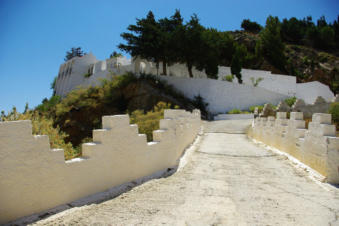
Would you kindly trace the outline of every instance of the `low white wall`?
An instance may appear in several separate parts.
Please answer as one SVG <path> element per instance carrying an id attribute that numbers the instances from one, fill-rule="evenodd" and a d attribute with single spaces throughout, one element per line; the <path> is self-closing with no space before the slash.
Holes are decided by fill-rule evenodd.
<path id="1" fill-rule="evenodd" d="M 209 111 L 214 114 L 224 113 L 236 108 L 242 110 L 247 109 L 251 106 L 256 105 L 262 105 L 266 103 L 278 104 L 282 100 L 286 99 L 288 96 L 281 94 L 272 92 L 263 88 L 250 86 L 249 85 L 232 83 L 227 81 L 221 81 L 212 79 L 200 78 L 183 78 L 163 76 L 158 76 L 162 79 L 166 81 L 184 94 L 188 98 L 192 99 L 196 96 L 200 95 L 208 105 Z"/>
<path id="2" fill-rule="evenodd" d="M 296 76 L 283 75 L 273 74 L 269 71 L 258 70 L 246 69 L 242 69 L 241 71 L 243 83 L 248 85 L 253 86 L 251 78 L 257 79 L 262 77 L 263 81 L 259 82 L 258 87 L 264 88 L 271 91 L 289 96 L 296 96 Z M 218 75 L 220 80 L 225 76 L 231 74 L 231 69 L 228 67 L 219 66 L 219 73 Z M 237 78 L 234 78 L 233 82 L 238 84 Z"/>
<path id="3" fill-rule="evenodd" d="M 312 117 L 312 121 L 308 125 L 308 129 L 305 129 L 305 123 L 302 112 L 291 112 L 288 120 L 286 112 L 278 112 L 276 115 L 276 120 L 273 116 L 258 118 L 257 117 L 249 130 L 249 136 L 266 144 L 288 153 L 307 165 L 316 170 L 327 178 L 327 182 L 339 184 L 339 137 L 336 137 L 336 130 L 335 125 L 331 125 L 331 114 L 315 113 Z"/>
<path id="4" fill-rule="evenodd" d="M 129 124 L 129 115 L 103 116 L 103 129 L 93 130 L 93 143 L 83 143 L 83 157 L 65 162 L 63 150 L 50 150 L 48 136 L 32 136 L 32 126 L 30 121 L 0 122 L 0 223 L 4 223 L 21 217 L 46 210 L 110 188 L 154 173 L 158 171 L 172 167 L 176 165 L 185 148 L 194 140 L 201 127 L 200 113 L 197 109 L 191 113 L 181 110 L 165 110 L 164 117 L 160 122 L 160 130 L 153 132 L 154 142 L 146 143 L 146 135 L 138 133 L 138 126 Z"/>
<path id="5" fill-rule="evenodd" d="M 329 88 L 329 87 L 317 81 L 312 81 L 314 82 L 302 83 L 298 83 L 297 85 L 297 89 L 296 96 L 298 99 L 302 99 L 308 104 L 313 104 L 318 96 L 320 96 L 324 98 L 327 102 L 329 102 L 334 98 L 334 94 L 333 93 Z"/>
<path id="6" fill-rule="evenodd" d="M 220 114 L 216 116 L 214 116 L 214 120 L 239 120 L 248 119 L 252 119 L 254 118 L 254 114 Z"/>

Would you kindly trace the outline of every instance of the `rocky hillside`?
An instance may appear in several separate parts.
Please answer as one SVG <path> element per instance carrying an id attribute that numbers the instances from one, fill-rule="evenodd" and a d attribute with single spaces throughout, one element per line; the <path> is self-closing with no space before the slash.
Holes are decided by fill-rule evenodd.
<path id="1" fill-rule="evenodd" d="M 323 50 L 313 48 L 308 46 L 285 43 L 285 54 L 287 61 L 287 63 L 284 70 L 280 70 L 275 67 L 265 58 L 259 61 L 254 61 L 249 65 L 245 65 L 249 68 L 253 69 L 268 70 L 280 74 L 289 74 L 297 77 L 297 82 L 301 83 L 303 82 L 318 81 L 329 86 L 334 93 L 339 93 L 339 51 L 334 49 L 326 52 Z M 245 45 L 250 53 L 255 54 L 255 50 L 256 44 L 259 38 L 258 34 L 242 31 L 236 31 L 234 32 L 229 32 L 237 43 Z"/>

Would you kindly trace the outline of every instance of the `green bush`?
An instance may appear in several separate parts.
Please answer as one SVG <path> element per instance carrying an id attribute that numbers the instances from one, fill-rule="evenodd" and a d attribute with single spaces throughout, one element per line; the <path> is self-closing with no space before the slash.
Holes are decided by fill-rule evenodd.
<path id="1" fill-rule="evenodd" d="M 233 109 L 229 111 L 228 114 L 241 114 L 241 110 L 237 109 Z"/>
<path id="2" fill-rule="evenodd" d="M 264 78 L 260 77 L 256 79 L 254 77 L 250 77 L 250 79 L 252 83 L 253 86 L 255 87 L 259 86 L 258 85 L 263 79 Z"/>
<path id="3" fill-rule="evenodd" d="M 227 75 L 223 77 L 222 80 L 224 81 L 233 82 L 234 76 L 232 75 Z"/>
<path id="4" fill-rule="evenodd" d="M 249 111 L 252 113 L 254 113 L 256 107 L 257 107 L 259 112 L 258 113 L 262 111 L 264 106 L 260 105 L 255 105 L 257 106 L 253 106 L 249 107 Z"/>
<path id="5" fill-rule="evenodd" d="M 171 104 L 169 104 L 164 102 L 160 102 L 154 107 L 153 111 L 150 111 L 145 114 L 142 110 L 137 110 L 133 111 L 130 115 L 130 123 L 132 124 L 136 124 L 138 125 L 139 133 L 144 134 L 146 134 L 147 138 L 148 143 L 149 142 L 153 140 L 153 131 L 159 129 L 159 125 L 160 119 L 164 119 L 164 110 L 172 108 Z M 178 106 L 174 106 L 174 108 L 178 108 Z"/>
<path id="6" fill-rule="evenodd" d="M 89 73 L 87 73 L 83 75 L 84 78 L 88 78 L 93 74 Z"/>
<path id="7" fill-rule="evenodd" d="M 331 104 L 330 107 L 329 112 L 332 116 L 332 118 L 333 122 L 337 125 L 337 129 L 338 129 L 339 119 L 339 103 L 337 102 L 335 102 Z"/>
<path id="8" fill-rule="evenodd" d="M 295 102 L 296 102 L 297 98 L 295 97 L 291 97 L 289 98 L 288 98 L 284 100 L 289 107 L 292 107 Z"/>

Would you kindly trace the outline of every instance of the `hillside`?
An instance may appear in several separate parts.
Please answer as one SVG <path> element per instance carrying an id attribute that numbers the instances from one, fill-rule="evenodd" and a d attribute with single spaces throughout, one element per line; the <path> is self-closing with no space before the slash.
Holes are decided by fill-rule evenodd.
<path id="1" fill-rule="evenodd" d="M 272 65 L 268 59 L 264 58 L 260 60 L 256 60 L 245 66 L 251 69 L 255 69 L 272 71 L 272 73 L 293 75 L 297 77 L 297 82 L 301 83 L 303 82 L 318 81 L 329 86 L 334 93 L 339 93 L 339 51 L 335 49 L 328 51 L 317 49 L 309 46 L 292 44 L 284 42 L 285 46 L 285 55 L 287 62 L 285 70 L 281 70 Z M 233 32 L 229 32 L 233 37 L 235 42 L 245 45 L 248 51 L 254 55 L 256 44 L 259 39 L 259 34 L 256 34 L 244 31 L 237 31 Z"/>

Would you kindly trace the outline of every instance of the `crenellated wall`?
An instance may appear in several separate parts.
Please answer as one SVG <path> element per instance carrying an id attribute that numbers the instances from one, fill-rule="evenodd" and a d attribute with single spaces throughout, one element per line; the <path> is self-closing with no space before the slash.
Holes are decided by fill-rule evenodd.
<path id="1" fill-rule="evenodd" d="M 291 112 L 288 120 L 286 112 L 276 112 L 276 118 L 272 116 L 256 118 L 253 123 L 248 133 L 250 137 L 260 141 L 268 145 L 290 154 L 300 161 L 314 169 L 326 177 L 329 183 L 339 183 L 339 137 L 336 136 L 336 126 L 331 124 L 331 114 L 318 113 L 312 114 L 312 121 L 308 125 L 308 129 L 305 128 L 305 123 L 302 112 Z"/>
<path id="2" fill-rule="evenodd" d="M 153 132 L 154 141 L 147 143 L 145 134 L 138 134 L 138 125 L 129 125 L 129 115 L 103 116 L 102 121 L 102 129 L 93 130 L 93 142 L 83 144 L 83 157 L 64 162 L 64 154 L 62 149 L 50 149 L 48 136 L 33 136 L 31 121 L 0 122 L 0 223 L 4 223 L 21 217 L 46 210 L 113 187 L 154 173 L 176 165 L 185 148 L 192 143 L 199 131 L 201 126 L 200 111 L 196 110 L 192 113 L 181 110 L 165 110 L 164 117 L 160 122 L 160 129 Z"/>

